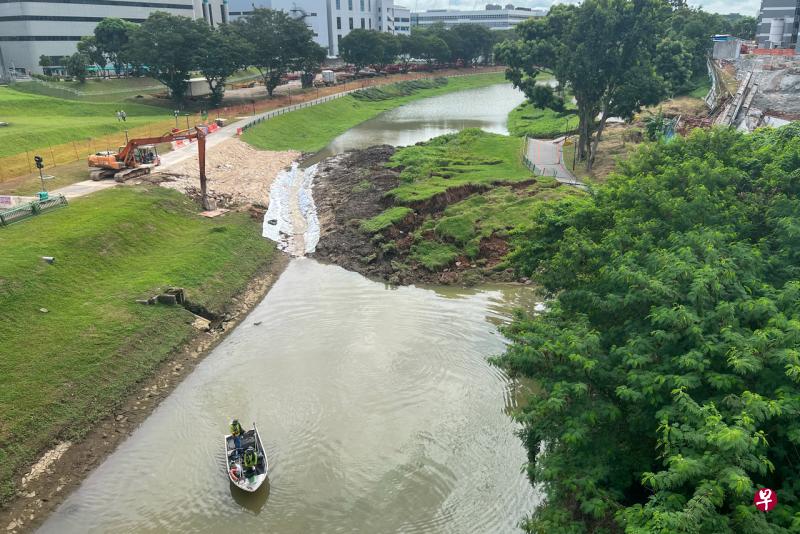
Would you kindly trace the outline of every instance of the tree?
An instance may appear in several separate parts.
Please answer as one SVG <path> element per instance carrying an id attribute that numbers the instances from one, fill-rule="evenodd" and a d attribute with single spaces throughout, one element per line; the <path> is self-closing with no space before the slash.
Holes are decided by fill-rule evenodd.
<path id="1" fill-rule="evenodd" d="M 117 74 L 124 74 L 126 69 L 126 52 L 131 33 L 136 30 L 137 24 L 121 19 L 108 17 L 100 21 L 94 30 L 94 44 L 99 52 L 103 53 L 113 65 Z"/>
<path id="2" fill-rule="evenodd" d="M 512 343 L 498 362 L 515 374 L 532 377 L 538 386 L 518 415 L 529 460 L 528 475 L 547 495 L 525 526 L 529 532 L 731 533 L 738 532 L 796 533 L 800 514 L 800 417 L 800 337 L 800 173 L 800 122 L 786 127 L 745 135 L 729 129 L 696 130 L 687 138 L 646 145 L 592 194 L 543 205 L 533 213 L 530 230 L 521 235 L 511 261 L 521 274 L 531 275 L 550 297 L 546 311 L 520 314 L 505 333 Z M 757 487 L 775 489 L 781 502 L 767 515 L 752 506 Z"/>
<path id="3" fill-rule="evenodd" d="M 374 30 L 356 29 L 351 31 L 343 37 L 339 46 L 341 58 L 346 62 L 354 66 L 357 72 L 369 65 L 379 63 L 383 56 L 383 48 L 384 44 L 382 39 L 380 33 Z"/>
<path id="4" fill-rule="evenodd" d="M 417 58 L 424 59 L 428 65 L 430 71 L 432 69 L 434 62 L 438 62 L 443 63 L 448 61 L 450 57 L 450 50 L 444 40 L 439 37 L 422 32 L 412 32 L 411 39 L 411 43 L 412 55 Z"/>
<path id="5" fill-rule="evenodd" d="M 327 49 L 319 45 L 313 41 L 309 40 L 305 45 L 305 49 L 300 52 L 300 59 L 297 67 L 301 72 L 301 87 L 308 88 L 312 87 L 315 76 L 318 71 L 325 60 L 327 55 Z"/>
<path id="6" fill-rule="evenodd" d="M 68 75 L 74 77 L 81 83 L 86 83 L 89 61 L 87 57 L 80 52 L 76 52 L 67 58 L 66 69 Z"/>
<path id="7" fill-rule="evenodd" d="M 381 41 L 381 52 L 375 64 L 376 70 L 383 71 L 386 66 L 395 62 L 400 52 L 400 43 L 398 38 L 399 37 L 386 32 L 380 32 L 379 37 Z"/>
<path id="8" fill-rule="evenodd" d="M 476 64 L 481 58 L 485 64 L 490 58 L 492 47 L 494 43 L 493 38 L 489 29 L 482 25 L 476 24 L 460 24 L 452 27 L 449 31 L 459 36 L 461 47 L 459 52 L 460 58 L 467 64 Z"/>
<path id="9" fill-rule="evenodd" d="M 569 87 L 577 102 L 579 123 L 578 130 L 577 159 L 586 162 L 587 170 L 591 169 L 607 119 L 612 116 L 630 117 L 643 106 L 657 103 L 663 96 L 664 88 L 652 65 L 652 58 L 665 4 L 657 0 L 587 0 L 578 5 L 555 4 L 546 17 L 530 19 L 515 27 L 522 40 L 503 42 L 495 51 L 508 66 L 507 79 L 528 94 L 534 89 L 536 77 L 543 68 L 549 69 L 562 87 Z"/>
<path id="10" fill-rule="evenodd" d="M 43 69 L 44 75 L 49 75 L 49 69 L 52 65 L 52 60 L 50 56 L 44 55 L 40 55 L 38 63 Z"/>
<path id="11" fill-rule="evenodd" d="M 164 12 L 154 12 L 131 34 L 126 50 L 133 60 L 147 66 L 149 74 L 168 87 L 173 99 L 179 101 L 184 99 L 188 86 L 189 75 L 198 65 L 199 50 L 208 31 L 207 25 L 201 21 L 192 20 L 187 17 L 170 15 Z"/>
<path id="12" fill-rule="evenodd" d="M 313 40 L 313 33 L 302 19 L 294 19 L 282 11 L 257 8 L 246 17 L 240 18 L 233 23 L 233 28 L 250 47 L 248 63 L 258 69 L 263 79 L 269 96 L 273 96 L 274 89 L 280 84 L 283 77 L 291 70 L 299 68 L 303 64 L 304 54 L 314 49 L 307 44 Z"/>
<path id="13" fill-rule="evenodd" d="M 84 36 L 77 44 L 77 50 L 84 55 L 88 59 L 90 63 L 95 64 L 101 69 L 105 69 L 107 62 L 105 54 L 98 48 L 95 36 Z"/>
<path id="14" fill-rule="evenodd" d="M 730 33 L 735 36 L 747 40 L 755 40 L 757 25 L 757 21 L 755 17 L 747 16 L 741 16 L 731 22 Z"/>
<path id="15" fill-rule="evenodd" d="M 412 59 L 415 48 L 415 46 L 410 36 L 401 34 L 396 36 L 396 40 L 398 44 L 398 59 L 400 63 L 401 72 L 406 73 L 409 69 L 410 60 Z"/>
<path id="16" fill-rule="evenodd" d="M 237 34 L 225 25 L 216 30 L 206 27 L 205 35 L 198 51 L 198 67 L 201 73 L 205 78 L 211 92 L 210 98 L 212 107 L 217 107 L 221 104 L 224 94 L 226 80 L 237 71 L 246 66 L 248 50 L 246 45 Z"/>
<path id="17" fill-rule="evenodd" d="M 667 37 L 660 41 L 656 47 L 654 62 L 657 73 L 663 77 L 665 81 L 668 93 L 672 95 L 678 94 L 689 89 L 690 81 L 693 75 L 692 68 L 692 57 L 687 44 L 682 41 Z"/>

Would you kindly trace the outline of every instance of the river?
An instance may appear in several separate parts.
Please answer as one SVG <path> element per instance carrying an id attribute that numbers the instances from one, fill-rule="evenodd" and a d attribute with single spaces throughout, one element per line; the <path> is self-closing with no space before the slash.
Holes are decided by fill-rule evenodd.
<path id="1" fill-rule="evenodd" d="M 515 404 L 514 385 L 503 372 L 486 361 L 505 347 L 497 326 L 508 321 L 515 306 L 533 306 L 535 296 L 528 287 L 503 286 L 472 290 L 434 287 L 390 287 L 336 267 L 300 257 L 292 261 L 265 298 L 117 450 L 86 479 L 41 528 L 41 532 L 221 532 L 226 531 L 292 533 L 356 532 L 362 533 L 516 533 L 518 523 L 540 500 L 522 471 L 526 456 L 508 412 Z M 271 465 L 269 485 L 251 496 L 230 487 L 224 468 L 222 436 L 231 417 L 259 423 Z M 475 90 L 501 100 L 475 102 L 474 90 L 448 95 L 463 104 L 458 114 L 466 125 L 504 129 L 504 120 L 483 111 L 495 105 L 508 107 L 508 85 Z M 430 103 L 435 97 L 383 114 L 410 119 L 428 109 L 435 125 L 414 127 L 421 139 L 458 126 L 440 121 Z M 463 108 L 465 92 L 473 105 Z"/>

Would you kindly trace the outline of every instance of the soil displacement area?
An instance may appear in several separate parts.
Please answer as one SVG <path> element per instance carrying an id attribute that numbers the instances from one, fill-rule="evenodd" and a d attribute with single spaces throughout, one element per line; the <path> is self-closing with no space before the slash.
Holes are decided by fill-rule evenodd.
<path id="1" fill-rule="evenodd" d="M 505 258 L 514 248 L 514 235 L 526 229 L 532 211 L 543 201 L 583 193 L 545 177 L 533 177 L 520 160 L 521 139 L 468 129 L 459 133 L 441 136 L 425 143 L 398 149 L 386 145 L 348 152 L 320 162 L 314 182 L 314 194 L 321 231 L 320 239 L 313 256 L 365 275 L 397 284 L 424 282 L 471 285 L 485 280 L 508 281 L 516 279 L 513 271 L 506 266 Z"/>

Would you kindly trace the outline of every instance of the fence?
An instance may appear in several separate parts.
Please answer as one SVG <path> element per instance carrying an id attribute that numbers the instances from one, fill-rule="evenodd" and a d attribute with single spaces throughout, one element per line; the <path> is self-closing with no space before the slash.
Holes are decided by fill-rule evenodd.
<path id="1" fill-rule="evenodd" d="M 273 98 L 219 108 L 209 113 L 209 119 L 222 118 L 233 120 L 248 117 L 254 117 L 243 125 L 243 129 L 278 115 L 345 96 L 357 90 L 411 80 L 435 77 L 456 77 L 497 72 L 502 72 L 505 67 L 487 67 L 468 71 L 452 69 L 429 72 L 417 72 L 374 78 L 347 81 L 336 86 L 307 89 L 298 94 L 277 95 Z M 84 159 L 89 155 L 99 151 L 114 150 L 126 144 L 124 131 L 101 137 L 82 139 L 58 145 L 49 145 L 12 156 L 0 158 L 0 182 L 35 172 L 32 159 L 35 154 L 44 155 L 48 169 Z M 167 119 L 128 130 L 128 137 L 149 137 L 161 135 L 175 126 L 174 119 Z M 196 123 L 201 121 L 200 114 L 190 115 L 190 120 Z M 186 116 L 180 116 L 179 120 L 184 121 Z M 265 115 L 270 109 L 274 111 Z"/>
<path id="2" fill-rule="evenodd" d="M 552 177 L 561 183 L 583 189 L 588 190 L 587 185 L 575 179 L 570 180 L 558 177 L 558 171 L 555 165 L 542 166 L 536 166 L 527 156 L 529 139 L 526 135 L 522 144 L 522 160 L 525 166 L 536 176 Z M 559 149 L 559 164 L 564 168 L 566 175 L 571 175 L 564 164 L 563 151 L 563 143 Z"/>
<path id="3" fill-rule="evenodd" d="M 67 206 L 67 199 L 62 195 L 55 195 L 45 200 L 37 200 L 6 210 L 0 211 L 0 228 L 9 225 L 57 208 Z"/>

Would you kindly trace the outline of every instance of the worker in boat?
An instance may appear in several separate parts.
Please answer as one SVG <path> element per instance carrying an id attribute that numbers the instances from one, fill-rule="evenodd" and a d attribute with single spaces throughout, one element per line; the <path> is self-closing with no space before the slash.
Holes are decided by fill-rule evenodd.
<path id="1" fill-rule="evenodd" d="M 238 451 L 241 447 L 241 438 L 243 434 L 243 430 L 238 420 L 239 419 L 233 419 L 230 423 L 230 434 L 233 436 L 235 448 Z"/>
<path id="2" fill-rule="evenodd" d="M 252 445 L 246 449 L 244 454 L 243 461 L 243 465 L 245 472 L 245 476 L 251 476 L 255 471 L 258 460 L 258 456 Z"/>

